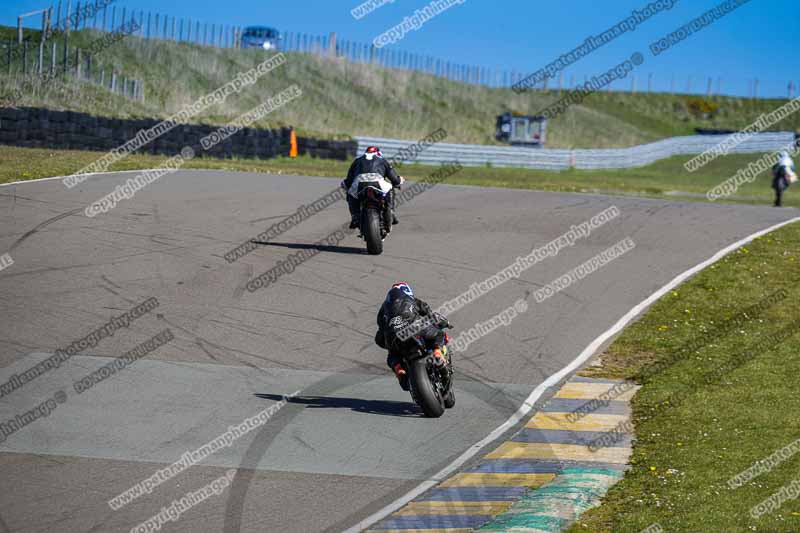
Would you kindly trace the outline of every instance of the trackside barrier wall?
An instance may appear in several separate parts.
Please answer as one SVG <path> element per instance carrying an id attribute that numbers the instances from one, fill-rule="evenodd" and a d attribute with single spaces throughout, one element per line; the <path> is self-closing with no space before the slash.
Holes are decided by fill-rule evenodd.
<path id="1" fill-rule="evenodd" d="M 419 155 L 415 162 L 423 164 L 437 165 L 449 161 L 457 160 L 465 166 L 477 166 L 514 167 L 553 170 L 564 170 L 573 167 L 579 169 L 615 169 L 641 167 L 672 156 L 698 154 L 712 148 L 726 139 L 729 135 L 697 135 L 671 138 L 637 146 L 617 149 L 577 149 L 573 150 L 528 148 L 524 147 L 437 143 L 429 147 Z M 731 150 L 730 153 L 761 153 L 774 151 L 785 148 L 796 140 L 793 132 L 766 132 L 757 134 Z M 390 158 L 403 148 L 416 141 L 368 137 L 354 137 L 358 144 L 358 150 L 360 154 L 370 145 L 380 146 L 385 157 Z"/>

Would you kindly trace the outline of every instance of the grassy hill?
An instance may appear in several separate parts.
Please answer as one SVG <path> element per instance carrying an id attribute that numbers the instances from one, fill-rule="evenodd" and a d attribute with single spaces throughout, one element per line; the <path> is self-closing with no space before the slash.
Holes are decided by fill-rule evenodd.
<path id="1" fill-rule="evenodd" d="M 509 89 L 491 89 L 458 83 L 425 74 L 345 62 L 344 60 L 289 53 L 288 62 L 247 90 L 197 118 L 198 122 L 222 124 L 261 103 L 265 98 L 296 82 L 301 87 L 304 96 L 259 123 L 264 126 L 294 125 L 300 132 L 335 137 L 350 135 L 370 135 L 415 139 L 444 126 L 451 142 L 494 144 L 495 116 L 507 110 L 533 114 L 559 98 L 558 90 L 517 95 Z M 113 68 L 127 76 L 145 80 L 146 102 L 132 102 L 84 82 L 37 83 L 35 79 L 22 85 L 21 76 L 0 72 L 0 97 L 18 84 L 25 90 L 20 105 L 43 106 L 120 117 L 165 117 L 196 98 L 229 81 L 236 73 L 248 69 L 266 58 L 261 50 L 229 50 L 128 37 L 95 57 L 94 69 Z M 695 127 L 739 129 L 754 121 L 761 113 L 772 111 L 787 100 L 755 100 L 725 97 L 701 98 L 683 95 L 601 92 L 548 123 L 548 147 L 620 147 L 643 143 L 671 136 L 692 134 Z M 69 45 L 83 47 L 101 35 L 91 29 L 73 33 Z M 800 129 L 800 113 L 771 129 L 782 130 Z M 713 117 L 692 112 L 708 105 L 716 109 Z M 9 28 L 0 30 L 0 38 L 7 38 Z"/>

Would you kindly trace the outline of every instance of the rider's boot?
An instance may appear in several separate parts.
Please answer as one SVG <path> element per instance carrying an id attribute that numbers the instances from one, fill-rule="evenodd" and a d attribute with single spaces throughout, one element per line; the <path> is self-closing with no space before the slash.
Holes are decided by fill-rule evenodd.
<path id="1" fill-rule="evenodd" d="M 441 348 L 437 347 L 433 350 L 434 363 L 438 365 L 444 365 L 447 361 L 445 357 L 445 352 Z"/>
<path id="2" fill-rule="evenodd" d="M 393 370 L 396 376 L 401 387 L 405 391 L 409 391 L 408 376 L 406 371 L 402 364 L 398 362 L 393 366 Z"/>

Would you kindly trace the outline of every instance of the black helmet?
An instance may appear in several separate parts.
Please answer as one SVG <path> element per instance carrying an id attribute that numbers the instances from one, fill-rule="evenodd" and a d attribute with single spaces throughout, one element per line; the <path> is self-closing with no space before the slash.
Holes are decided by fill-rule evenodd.
<path id="1" fill-rule="evenodd" d="M 416 317 L 418 313 L 415 300 L 413 296 L 413 291 L 409 285 L 405 283 L 398 283 L 393 285 L 387 294 L 386 299 L 386 306 L 387 314 L 391 317 L 401 316 L 406 319 L 410 320 Z"/>

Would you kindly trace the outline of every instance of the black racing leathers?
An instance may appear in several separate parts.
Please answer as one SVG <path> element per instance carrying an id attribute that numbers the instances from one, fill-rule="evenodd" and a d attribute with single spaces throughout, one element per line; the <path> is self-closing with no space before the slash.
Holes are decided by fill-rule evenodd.
<path id="1" fill-rule="evenodd" d="M 375 156 L 368 160 L 365 154 L 354 160 L 343 183 L 345 190 L 348 191 L 357 177 L 362 174 L 375 173 L 380 175 L 389 180 L 394 188 L 400 187 L 401 181 L 400 177 L 390 163 L 382 157 Z M 352 220 L 357 221 L 360 215 L 360 205 L 358 200 L 347 193 L 347 201 Z M 389 194 L 388 210 L 390 215 L 395 206 L 394 189 Z"/>
<path id="2" fill-rule="evenodd" d="M 348 172 L 345 182 L 346 189 L 350 188 L 355 178 L 361 174 L 374 173 L 379 174 L 390 181 L 394 187 L 398 187 L 401 183 L 400 177 L 388 161 L 381 157 L 375 156 L 368 160 L 365 154 L 354 160 Z"/>
<path id="3" fill-rule="evenodd" d="M 776 164 L 772 169 L 773 177 L 772 187 L 775 191 L 775 200 L 774 205 L 777 207 L 782 207 L 782 199 L 784 191 L 789 188 L 790 184 L 787 174 L 785 166 Z"/>
<path id="4" fill-rule="evenodd" d="M 393 310 L 394 306 L 383 304 L 377 314 L 377 321 L 378 331 L 375 337 L 376 345 L 388 350 L 387 363 L 391 369 L 397 362 L 401 362 L 404 356 L 417 348 L 417 344 L 413 337 L 419 337 L 425 342 L 426 348 L 442 347 L 445 342 L 445 336 L 440 326 L 448 323 L 446 318 L 434 313 L 426 302 L 417 298 L 408 297 L 416 309 L 415 316 L 397 315 Z M 431 318 L 432 320 L 423 322 L 424 326 L 417 331 L 412 326 L 417 319 Z"/>

